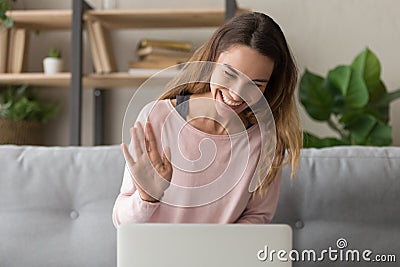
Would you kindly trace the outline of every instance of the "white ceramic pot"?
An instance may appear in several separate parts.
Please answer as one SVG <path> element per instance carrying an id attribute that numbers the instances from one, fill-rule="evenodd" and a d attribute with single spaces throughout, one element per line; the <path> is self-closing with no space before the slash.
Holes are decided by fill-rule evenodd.
<path id="1" fill-rule="evenodd" d="M 57 73 L 62 72 L 63 67 L 63 63 L 62 59 L 50 57 L 46 57 L 43 61 L 43 66 L 45 75 L 46 74 L 53 74 Z"/>

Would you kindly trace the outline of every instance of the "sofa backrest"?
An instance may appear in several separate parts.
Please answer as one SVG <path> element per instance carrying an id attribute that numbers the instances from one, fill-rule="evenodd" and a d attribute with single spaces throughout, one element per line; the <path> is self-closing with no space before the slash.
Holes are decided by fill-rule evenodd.
<path id="1" fill-rule="evenodd" d="M 397 264 L 400 260 L 400 157 L 400 147 L 355 147 L 338 147 L 323 149 L 307 149 L 302 151 L 301 162 L 296 178 L 290 179 L 290 168 L 285 168 L 282 181 L 280 199 L 273 222 L 278 223 L 286 223 L 292 226 L 294 239 L 294 248 L 301 251 L 309 249 L 314 250 L 318 253 L 325 249 L 338 249 L 337 242 L 340 246 L 348 244 L 342 251 L 354 249 L 362 252 L 368 249 L 374 253 L 369 258 L 373 258 L 376 254 L 396 254 Z M 330 261 L 331 266 L 347 266 L 355 263 L 336 260 L 336 262 Z M 399 266 L 395 263 L 389 263 L 373 265 L 369 262 L 368 266 Z M 321 262 L 307 262 L 307 266 L 321 266 Z M 361 266 L 366 266 L 365 262 Z"/>
<path id="2" fill-rule="evenodd" d="M 44 266 L 109 267 L 116 266 L 116 231 L 113 225 L 111 216 L 113 204 L 117 196 L 122 181 L 124 160 L 119 146 L 105 147 L 34 147 L 0 146 L 0 266 L 10 267 L 15 266 L 27 266 L 34 267 Z"/>

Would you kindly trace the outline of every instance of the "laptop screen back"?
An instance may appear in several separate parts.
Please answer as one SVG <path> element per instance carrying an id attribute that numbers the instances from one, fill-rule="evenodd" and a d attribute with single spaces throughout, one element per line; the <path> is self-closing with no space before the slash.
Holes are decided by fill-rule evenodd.
<path id="1" fill-rule="evenodd" d="M 280 249 L 289 253 L 292 247 L 292 230 L 288 225 L 276 224 L 253 225 L 243 224 L 129 224 L 121 226 L 118 230 L 118 267 L 153 267 L 160 266 L 189 267 L 237 266 L 244 267 L 261 266 L 282 267 L 291 265 L 287 254 L 282 253 L 278 256 Z"/>

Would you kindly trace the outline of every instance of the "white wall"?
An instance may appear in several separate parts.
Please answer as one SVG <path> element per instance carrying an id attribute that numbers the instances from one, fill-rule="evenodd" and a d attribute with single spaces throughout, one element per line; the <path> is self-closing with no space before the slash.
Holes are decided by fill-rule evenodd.
<path id="1" fill-rule="evenodd" d="M 382 68 L 382 78 L 390 91 L 400 87 L 400 51 L 400 17 L 397 12 L 400 8 L 400 0 L 265 0 L 236 0 L 240 6 L 263 12 L 271 16 L 281 25 L 296 58 L 301 74 L 305 67 L 314 72 L 325 75 L 328 70 L 340 64 L 349 64 L 355 56 L 367 46 L 375 52 L 381 60 Z M 114 48 L 116 58 L 120 71 L 127 70 L 129 60 L 134 58 L 134 49 L 138 40 L 144 38 L 174 38 L 180 40 L 191 40 L 195 45 L 199 45 L 212 35 L 213 29 L 173 29 L 163 30 L 155 29 L 153 30 L 126 30 L 113 32 Z M 123 88 L 106 92 L 106 125 L 105 138 L 107 144 L 116 144 L 121 143 L 121 129 L 124 111 L 135 88 Z M 68 67 L 70 34 L 61 32 L 43 32 L 32 36 L 29 61 L 29 70 L 34 71 L 41 70 L 41 61 L 49 48 L 54 46 L 61 47 Z M 62 114 L 47 126 L 48 144 L 68 145 L 68 106 L 65 102 L 68 98 L 68 89 L 44 89 L 47 98 L 56 99 L 62 102 Z M 141 1 L 117 0 L 120 8 L 191 8 L 224 7 L 224 0 L 187 1 L 173 0 L 168 1 L 154 0 Z M 92 89 L 86 89 L 84 95 L 84 122 L 83 145 L 91 145 L 93 141 L 92 120 Z M 26 8 L 30 9 L 51 8 L 67 8 L 71 5 L 69 1 L 39 0 L 26 0 L 21 3 Z M 394 144 L 400 146 L 400 101 L 396 101 L 391 106 L 391 124 L 393 128 Z M 303 127 L 321 136 L 332 135 L 327 126 L 311 121 L 301 108 Z M 85 69 L 88 73 L 91 68 L 89 51 L 87 49 L 85 59 Z M 92 0 L 93 5 L 99 5 L 99 0 Z"/>

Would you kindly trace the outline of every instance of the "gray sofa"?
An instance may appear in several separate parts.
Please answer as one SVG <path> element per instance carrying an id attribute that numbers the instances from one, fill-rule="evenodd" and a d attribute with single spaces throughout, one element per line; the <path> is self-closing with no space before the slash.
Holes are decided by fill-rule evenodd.
<path id="1" fill-rule="evenodd" d="M 116 266 L 116 231 L 112 224 L 111 215 L 113 203 L 118 193 L 122 178 L 124 161 L 119 146 L 89 147 L 34 147 L 0 146 L 0 267 L 20 266 L 39 267 L 55 266 L 86 267 Z M 314 149 L 303 150 L 301 164 L 297 175 L 292 181 L 289 176 L 290 169 L 285 167 L 281 190 L 281 196 L 274 221 L 276 223 L 287 223 L 292 226 L 294 237 L 294 248 L 300 251 L 314 248 L 317 252 L 330 247 L 337 249 L 337 239 L 344 238 L 347 242 L 347 248 L 362 250 L 369 249 L 375 254 L 392 254 L 396 256 L 397 263 L 360 263 L 355 265 L 364 266 L 398 266 L 400 261 L 400 148 L 338 147 L 318 150 Z M 356 264 L 336 260 L 323 262 L 297 262 L 293 266 L 352 266 Z"/>

